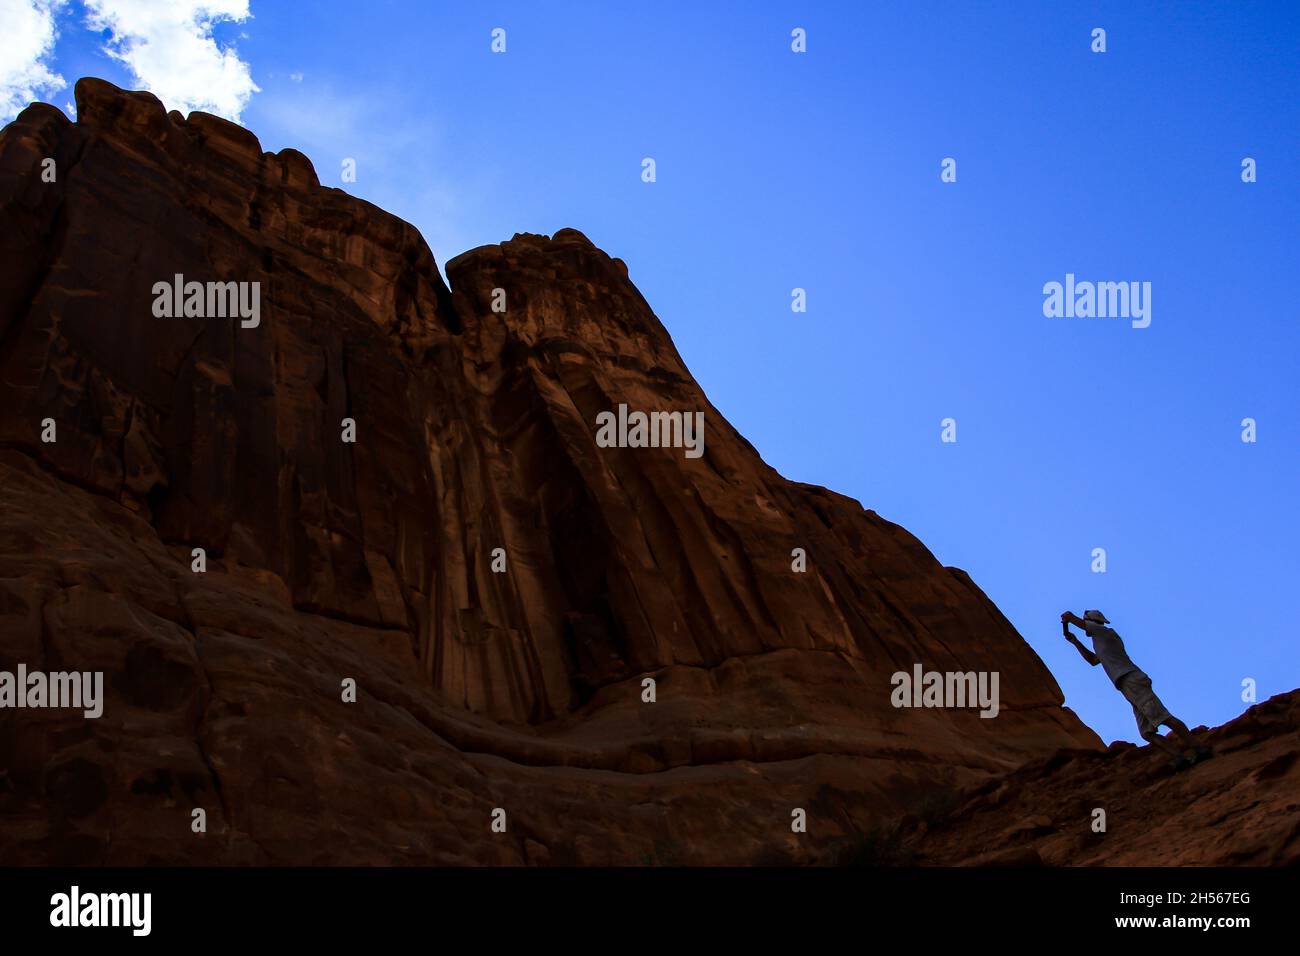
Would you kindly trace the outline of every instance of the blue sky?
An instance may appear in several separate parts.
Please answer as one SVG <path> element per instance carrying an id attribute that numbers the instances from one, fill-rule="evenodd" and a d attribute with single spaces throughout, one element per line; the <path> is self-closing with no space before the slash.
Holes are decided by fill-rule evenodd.
<path id="1" fill-rule="evenodd" d="M 82 74 L 154 90 L 170 105 L 236 113 L 269 150 L 293 145 L 312 157 L 323 182 L 342 186 L 417 224 L 441 261 L 476 245 L 572 225 L 623 260 L 713 402 L 786 477 L 831 486 L 916 533 L 944 563 L 966 568 L 1049 664 L 1075 710 L 1106 739 L 1136 739 L 1129 705 L 1060 638 L 1059 611 L 1104 608 L 1169 707 L 1191 725 L 1221 723 L 1243 710 L 1241 680 L 1256 680 L 1260 699 L 1300 685 L 1292 595 L 1297 589 L 1300 311 L 1295 223 L 1300 221 L 1300 6 L 1282 3 L 965 3 L 520 3 L 183 1 L 163 10 L 152 0 L 44 3 L 57 36 L 0 80 L 63 105 Z M 1151 282 L 1151 327 L 1136 330 L 1123 318 L 1045 318 L 1042 286 L 1069 273 L 1082 280 Z M 792 28 L 807 29 L 807 54 L 790 51 Z M 957 183 L 940 182 L 942 158 L 957 159 Z M 343 158 L 357 159 L 357 182 L 338 181 Z M 807 289 L 808 312 L 791 312 L 792 288 Z M 957 443 L 940 442 L 940 421 L 957 420 Z M 1241 182 L 1242 158 L 1257 160 L 1258 182 Z M 1244 417 L 1257 419 L 1258 442 L 1241 442 Z M 642 158 L 656 159 L 657 182 L 641 182 Z M 494 27 L 506 29 L 506 53 L 489 50 Z M 1106 29 L 1106 53 L 1091 52 L 1093 28 Z M 1096 547 L 1107 549 L 1106 573 L 1090 570 Z M 188 36 L 185 57 L 158 55 Z M 203 8 L 232 15 L 205 23 Z"/>

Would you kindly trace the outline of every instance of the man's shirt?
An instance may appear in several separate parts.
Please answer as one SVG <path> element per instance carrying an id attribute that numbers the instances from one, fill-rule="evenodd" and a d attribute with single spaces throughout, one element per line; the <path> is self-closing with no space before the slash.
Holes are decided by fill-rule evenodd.
<path id="1" fill-rule="evenodd" d="M 1094 652 L 1099 659 L 1108 677 L 1118 686 L 1120 679 L 1129 673 L 1140 670 L 1131 660 L 1127 654 L 1123 641 L 1113 629 L 1088 620 L 1085 625 L 1085 631 L 1092 640 Z"/>

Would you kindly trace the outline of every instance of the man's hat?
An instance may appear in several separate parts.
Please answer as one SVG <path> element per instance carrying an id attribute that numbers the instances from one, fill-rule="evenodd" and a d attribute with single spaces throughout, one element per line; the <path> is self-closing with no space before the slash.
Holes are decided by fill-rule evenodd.
<path id="1" fill-rule="evenodd" d="M 1100 610 L 1086 610 L 1084 614 L 1084 618 L 1098 623 L 1105 624 L 1111 623 Z"/>

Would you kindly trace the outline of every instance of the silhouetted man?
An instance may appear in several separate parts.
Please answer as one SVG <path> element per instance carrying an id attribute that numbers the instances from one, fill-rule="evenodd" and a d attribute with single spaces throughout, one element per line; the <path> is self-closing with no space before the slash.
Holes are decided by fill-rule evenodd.
<path id="1" fill-rule="evenodd" d="M 1150 678 L 1131 661 L 1119 635 L 1107 625 L 1111 622 L 1098 610 L 1087 610 L 1081 618 L 1068 611 L 1061 614 L 1064 635 L 1090 665 L 1102 665 L 1107 675 L 1130 703 L 1142 738 L 1162 748 L 1174 758 L 1174 770 L 1181 770 L 1212 755 L 1208 748 L 1197 745 L 1186 725 L 1170 713 L 1153 691 Z M 1068 628 L 1072 624 L 1083 629 L 1093 642 L 1093 651 L 1086 649 Z M 1183 744 L 1182 749 L 1160 733 L 1159 728 L 1162 724 L 1171 728 Z M 1190 758 L 1184 754 L 1184 750 L 1193 751 Z"/>

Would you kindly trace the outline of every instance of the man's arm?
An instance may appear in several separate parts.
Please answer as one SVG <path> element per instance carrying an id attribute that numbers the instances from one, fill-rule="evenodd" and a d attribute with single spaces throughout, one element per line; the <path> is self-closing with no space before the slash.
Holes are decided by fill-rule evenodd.
<path id="1" fill-rule="evenodd" d="M 1064 611 L 1061 616 L 1062 622 L 1066 624 L 1072 624 L 1086 631 L 1087 627 L 1087 622 L 1082 618 L 1068 611 Z"/>
<path id="2" fill-rule="evenodd" d="M 1100 662 L 1099 657 L 1092 651 L 1084 647 L 1069 629 L 1069 625 L 1073 623 L 1080 627 L 1085 627 L 1084 620 L 1067 611 L 1061 614 L 1063 633 L 1068 641 L 1073 644 L 1085 661 L 1096 667 Z"/>

